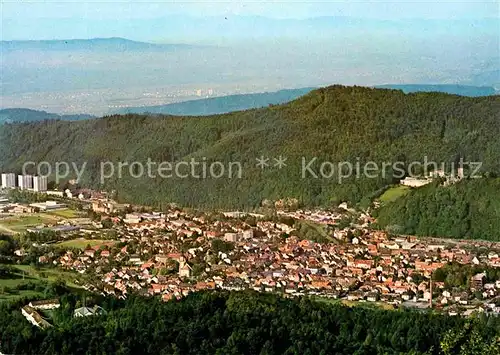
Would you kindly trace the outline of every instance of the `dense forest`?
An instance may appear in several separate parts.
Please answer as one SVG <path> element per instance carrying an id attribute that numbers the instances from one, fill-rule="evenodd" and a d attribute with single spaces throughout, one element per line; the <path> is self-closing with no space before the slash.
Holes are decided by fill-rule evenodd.
<path id="1" fill-rule="evenodd" d="M 0 319 L 9 321 L 0 323 L 1 350 L 6 353 L 25 354 L 217 354 L 294 354 L 302 355 L 337 354 L 466 354 L 476 355 L 497 354 L 500 350 L 500 323 L 496 317 L 482 317 L 467 319 L 406 310 L 389 311 L 360 307 L 349 307 L 306 299 L 286 299 L 276 295 L 250 292 L 199 292 L 178 301 L 174 300 L 166 303 L 153 299 L 131 297 L 125 301 L 109 299 L 101 300 L 100 304 L 106 311 L 106 315 L 83 318 L 72 318 L 72 310 L 82 304 L 74 295 L 61 295 L 61 306 L 52 316 L 54 326 L 45 331 L 33 327 L 24 319 L 19 310 L 20 303 L 12 304 L 0 304 Z"/>
<path id="2" fill-rule="evenodd" d="M 157 207 L 173 202 L 186 206 L 213 208 L 254 208 L 260 206 L 264 199 L 296 198 L 302 206 L 332 206 L 344 201 L 365 206 L 386 186 L 395 182 L 410 170 L 410 163 L 425 160 L 452 165 L 460 160 L 482 162 L 481 174 L 498 175 L 500 171 L 500 143 L 499 96 L 471 98 L 439 93 L 424 93 L 406 94 L 396 90 L 334 86 L 316 90 L 290 103 L 271 107 L 204 117 L 184 117 L 135 115 L 113 116 L 77 122 L 50 121 L 0 125 L 0 171 L 19 171 L 25 161 L 68 162 L 80 168 L 86 163 L 82 181 L 83 185 L 117 191 L 116 199 Z M 185 166 L 183 172 L 189 177 L 162 177 L 157 172 L 160 162 L 188 162 L 192 160 L 206 163 L 207 170 L 213 162 L 221 162 L 225 170 L 221 178 L 195 178 Z M 256 157 L 269 157 L 269 167 L 262 169 L 256 165 Z M 377 168 L 370 178 L 365 176 L 367 162 L 373 162 Z M 273 165 L 280 156 L 286 158 L 286 167 L 279 169 Z M 352 175 L 343 167 L 338 162 L 348 162 L 353 166 Z M 111 175 L 111 163 L 114 168 L 113 177 L 101 179 L 101 169 Z M 148 159 L 154 163 L 150 177 L 147 168 Z M 230 163 L 242 164 L 229 174 Z M 390 165 L 397 162 L 401 162 L 400 170 Z M 136 178 L 143 167 L 143 178 Z M 129 163 L 120 169 L 118 162 Z M 415 168 L 412 173 L 421 173 L 422 169 Z M 469 233 L 477 235 L 472 225 Z"/>
<path id="3" fill-rule="evenodd" d="M 474 179 L 444 187 L 437 183 L 414 189 L 409 193 L 393 202 L 381 207 L 377 214 L 379 225 L 395 233 L 409 234 L 425 236 L 470 238 L 496 241 L 500 241 L 500 179 Z"/>

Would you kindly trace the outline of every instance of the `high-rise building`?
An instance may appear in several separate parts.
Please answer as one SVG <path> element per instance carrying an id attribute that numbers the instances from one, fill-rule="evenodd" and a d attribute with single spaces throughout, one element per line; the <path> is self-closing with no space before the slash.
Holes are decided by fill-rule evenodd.
<path id="1" fill-rule="evenodd" d="M 16 186 L 16 177 L 14 173 L 5 173 L 1 175 L 2 188 L 15 188 Z"/>
<path id="2" fill-rule="evenodd" d="M 33 189 L 33 176 L 31 175 L 18 175 L 18 187 L 22 190 Z"/>
<path id="3" fill-rule="evenodd" d="M 47 190 L 47 177 L 41 176 L 34 176 L 33 179 L 33 190 L 36 192 L 46 192 Z"/>

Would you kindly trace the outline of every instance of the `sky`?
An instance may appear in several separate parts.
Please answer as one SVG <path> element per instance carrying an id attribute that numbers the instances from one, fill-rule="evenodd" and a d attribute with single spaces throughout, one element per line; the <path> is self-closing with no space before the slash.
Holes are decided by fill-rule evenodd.
<path id="1" fill-rule="evenodd" d="M 358 1 L 354 0 L 334 1 L 290 0 L 216 1 L 212 0 L 180 1 L 165 0 L 161 1 L 141 0 L 92 0 L 88 1 L 70 0 L 51 1 L 47 0 L 0 0 L 2 21 L 0 36 L 2 40 L 26 40 L 62 38 L 80 38 L 86 34 L 106 37 L 115 35 L 113 24 L 117 21 L 130 21 L 130 25 L 124 28 L 121 37 L 134 38 L 134 21 L 143 26 L 145 20 L 184 16 L 201 17 L 260 16 L 279 19 L 301 19 L 325 16 L 342 16 L 382 20 L 427 19 L 460 20 L 481 20 L 485 18 L 498 18 L 500 2 L 494 0 L 478 1 L 425 0 L 421 1 L 399 0 L 388 1 L 380 0 L 370 0 Z M 74 20 L 74 27 L 70 24 Z"/>

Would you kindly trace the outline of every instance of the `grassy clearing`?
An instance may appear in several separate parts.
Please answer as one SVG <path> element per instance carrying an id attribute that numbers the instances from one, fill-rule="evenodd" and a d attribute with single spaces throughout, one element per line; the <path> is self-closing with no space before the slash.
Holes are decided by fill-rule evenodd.
<path id="1" fill-rule="evenodd" d="M 22 290 L 12 294 L 0 293 L 0 302 L 5 301 L 13 301 L 20 298 L 27 297 L 43 297 L 42 293 L 30 290 Z"/>
<path id="2" fill-rule="evenodd" d="M 32 290 L 12 290 L 9 292 L 4 292 L 4 288 L 13 289 L 23 284 L 26 284 L 30 282 L 35 282 L 39 280 L 37 279 L 25 274 L 24 278 L 21 272 L 11 275 L 11 278 L 0 278 L 0 302 L 5 301 L 13 300 L 24 297 L 38 296 L 42 293 Z"/>
<path id="3" fill-rule="evenodd" d="M 13 289 L 23 284 L 26 284 L 32 282 L 36 283 L 41 281 L 52 282 L 59 280 L 63 280 L 70 289 L 77 293 L 83 287 L 74 282 L 78 279 L 78 274 L 56 268 L 35 268 L 29 265 L 9 265 L 19 270 L 11 274 L 9 278 L 0 278 L 0 302 L 9 300 L 13 300 L 24 297 L 31 297 L 38 296 L 43 297 L 43 293 L 32 290 L 12 290 L 9 292 L 4 292 L 3 287 Z"/>
<path id="4" fill-rule="evenodd" d="M 410 188 L 406 186 L 400 185 L 396 186 L 391 187 L 384 192 L 379 198 L 382 203 L 388 203 L 392 202 L 405 195 L 410 191 Z"/>
<path id="5" fill-rule="evenodd" d="M 20 284 L 27 283 L 30 281 L 36 281 L 37 279 L 27 276 L 24 277 L 24 280 L 21 274 L 16 274 L 12 276 L 14 277 L 8 279 L 0 278 L 0 287 L 7 287 L 11 288 L 19 286 Z"/>
<path id="6" fill-rule="evenodd" d="M 82 288 L 74 282 L 78 275 L 75 273 L 67 271 L 57 268 L 40 268 L 36 269 L 29 265 L 15 265 L 13 266 L 23 272 L 27 275 L 33 279 L 43 280 L 48 281 L 55 281 L 59 279 L 64 280 L 69 287 L 78 288 Z"/>
<path id="7" fill-rule="evenodd" d="M 56 246 L 68 248 L 72 248 L 85 249 L 89 244 L 91 247 L 98 246 L 105 244 L 114 243 L 114 241 L 108 240 L 94 240 L 79 238 L 81 239 L 77 239 L 65 241 L 55 244 Z"/>

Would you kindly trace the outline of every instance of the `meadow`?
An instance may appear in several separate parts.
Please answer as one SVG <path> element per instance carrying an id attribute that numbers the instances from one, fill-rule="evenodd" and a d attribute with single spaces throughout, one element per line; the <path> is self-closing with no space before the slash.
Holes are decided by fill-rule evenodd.
<path id="1" fill-rule="evenodd" d="M 83 287 L 77 283 L 78 274 L 69 271 L 65 271 L 57 268 L 39 267 L 36 268 L 29 265 L 8 265 L 15 269 L 15 272 L 5 278 L 0 278 L 0 302 L 6 300 L 13 300 L 24 297 L 44 296 L 42 290 L 44 287 L 42 282 L 54 282 L 60 280 L 64 281 L 69 288 L 76 289 L 80 289 Z M 41 284 L 40 289 L 34 290 L 19 290 L 18 288 L 30 283 Z"/>
<path id="2" fill-rule="evenodd" d="M 46 213 L 45 214 L 63 218 L 68 219 L 78 218 L 80 215 L 81 214 L 77 211 L 70 209 L 60 209 L 58 210 L 50 211 Z"/>
<path id="3" fill-rule="evenodd" d="M 410 190 L 410 188 L 406 186 L 401 185 L 397 185 L 391 187 L 384 192 L 379 198 L 379 200 L 383 203 L 389 203 L 394 201 L 401 197 L 406 195 Z"/>
<path id="4" fill-rule="evenodd" d="M 76 239 L 64 241 L 56 244 L 57 247 L 71 248 L 84 249 L 89 245 L 92 247 L 107 244 L 114 244 L 114 241 L 108 240 L 104 240 L 90 239 L 78 238 L 80 239 Z"/>

